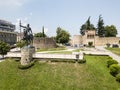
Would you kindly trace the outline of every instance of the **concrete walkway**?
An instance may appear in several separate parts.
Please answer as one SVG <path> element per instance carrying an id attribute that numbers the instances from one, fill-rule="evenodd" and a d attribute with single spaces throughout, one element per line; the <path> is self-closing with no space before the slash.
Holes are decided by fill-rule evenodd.
<path id="1" fill-rule="evenodd" d="M 107 52 L 109 56 L 113 58 L 114 60 L 118 61 L 119 65 L 120 63 L 120 56 L 117 55 L 108 50 L 107 50 L 102 46 L 96 46 L 95 48 L 101 51 Z"/>

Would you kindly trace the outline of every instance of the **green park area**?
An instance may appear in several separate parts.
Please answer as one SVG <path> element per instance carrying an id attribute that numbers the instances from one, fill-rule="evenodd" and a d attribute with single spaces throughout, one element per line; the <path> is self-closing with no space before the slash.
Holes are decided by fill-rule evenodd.
<path id="1" fill-rule="evenodd" d="M 14 60 L 8 59 L 3 62 L 0 63 L 0 89 L 3 90 L 119 90 L 120 88 L 120 83 L 116 82 L 115 78 L 111 75 L 110 76 L 109 70 L 107 67 L 107 60 L 112 59 L 107 56 L 92 56 L 86 55 L 85 58 L 86 59 L 86 63 L 82 64 L 66 62 L 47 62 L 39 61 L 35 62 L 34 66 L 31 67 L 31 68 L 23 70 L 19 69 L 18 68 L 19 62 L 18 62 Z"/>
<path id="2" fill-rule="evenodd" d="M 61 50 L 65 50 L 67 49 L 63 46 L 55 48 L 48 48 L 38 49 L 37 52 L 48 51 L 57 51 Z"/>
<path id="3" fill-rule="evenodd" d="M 109 50 L 114 53 L 120 56 L 120 48 L 107 48 L 105 49 Z"/>
<path id="4" fill-rule="evenodd" d="M 62 47 L 52 48 L 47 48 L 39 49 L 35 52 L 39 52 L 42 53 L 43 51 L 43 53 L 56 54 L 72 54 L 72 52 L 79 52 L 80 50 L 84 50 L 82 49 L 73 49 L 69 50 L 66 48 L 64 47 L 66 46 L 60 46 Z"/>

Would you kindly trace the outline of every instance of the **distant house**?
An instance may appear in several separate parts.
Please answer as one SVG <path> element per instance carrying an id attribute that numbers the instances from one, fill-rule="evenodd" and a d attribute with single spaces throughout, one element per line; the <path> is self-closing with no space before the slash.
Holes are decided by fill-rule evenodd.
<path id="1" fill-rule="evenodd" d="M 94 30 L 86 30 L 85 35 L 81 36 L 83 35 L 74 35 L 72 39 L 71 40 L 71 45 L 74 47 L 79 47 L 83 45 L 88 45 L 89 42 L 92 42 L 94 46 L 103 46 L 107 44 L 107 43 L 112 44 L 119 44 L 120 40 L 120 37 L 100 37 L 96 35 L 96 31 Z"/>

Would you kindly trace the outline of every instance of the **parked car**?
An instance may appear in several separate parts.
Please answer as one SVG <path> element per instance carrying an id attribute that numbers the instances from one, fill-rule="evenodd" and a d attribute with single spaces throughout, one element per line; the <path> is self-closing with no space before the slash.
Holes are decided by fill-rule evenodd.
<path id="1" fill-rule="evenodd" d="M 119 45 L 117 44 L 113 44 L 112 47 L 115 48 L 119 48 Z"/>

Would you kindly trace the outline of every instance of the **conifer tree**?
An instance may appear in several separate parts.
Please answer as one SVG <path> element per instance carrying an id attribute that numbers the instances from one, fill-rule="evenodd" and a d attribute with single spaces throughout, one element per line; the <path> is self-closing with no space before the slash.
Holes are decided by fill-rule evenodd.
<path id="1" fill-rule="evenodd" d="M 95 30 L 95 28 L 93 24 L 91 24 L 90 20 L 90 16 L 87 21 L 85 21 L 87 22 L 83 24 L 80 29 L 80 34 L 83 35 L 84 35 L 86 30 Z"/>
<path id="2" fill-rule="evenodd" d="M 104 22 L 100 14 L 99 16 L 99 20 L 98 21 L 97 28 L 98 36 L 102 37 L 106 36 L 105 35 Z"/>

